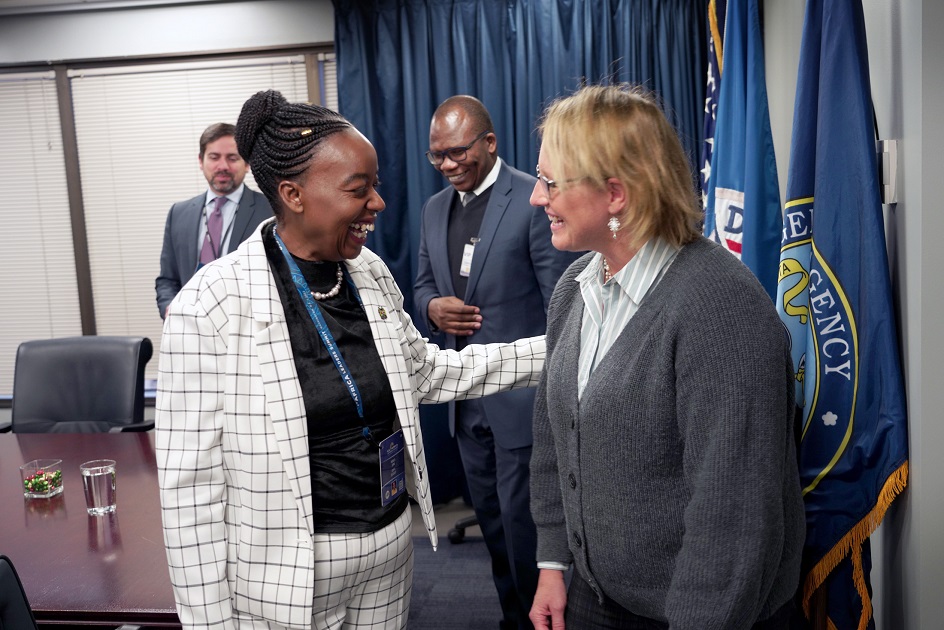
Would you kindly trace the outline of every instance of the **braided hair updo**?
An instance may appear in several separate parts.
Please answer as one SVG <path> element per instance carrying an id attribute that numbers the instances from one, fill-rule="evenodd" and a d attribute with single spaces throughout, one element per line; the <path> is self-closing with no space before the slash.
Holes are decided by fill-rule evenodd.
<path id="1" fill-rule="evenodd" d="M 317 105 L 302 103 L 289 103 L 279 91 L 269 90 L 257 92 L 244 103 L 236 125 L 235 137 L 239 154 L 249 162 L 256 182 L 269 201 L 276 216 L 281 216 L 282 207 L 278 192 L 278 182 L 285 180 L 294 180 L 308 169 L 312 162 L 317 148 L 325 138 L 332 134 L 352 127 L 351 123 L 338 113 Z"/>

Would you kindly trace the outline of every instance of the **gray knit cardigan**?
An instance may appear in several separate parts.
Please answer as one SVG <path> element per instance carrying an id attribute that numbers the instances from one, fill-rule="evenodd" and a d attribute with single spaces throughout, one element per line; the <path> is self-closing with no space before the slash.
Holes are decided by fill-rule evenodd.
<path id="1" fill-rule="evenodd" d="M 587 266 L 591 253 L 574 262 L 558 283 L 549 306 L 545 371 L 536 396 L 531 470 L 532 512 L 538 528 L 538 560 L 571 563 L 598 594 L 602 592 L 633 613 L 669 623 L 672 630 L 739 630 L 770 616 L 793 596 L 798 583 L 805 524 L 796 459 L 794 428 L 794 376 L 785 334 L 771 300 L 747 268 L 719 246 L 703 238 L 683 247 L 659 284 L 654 287 L 592 375 L 578 404 L 577 376 L 583 303 L 575 277 Z"/>

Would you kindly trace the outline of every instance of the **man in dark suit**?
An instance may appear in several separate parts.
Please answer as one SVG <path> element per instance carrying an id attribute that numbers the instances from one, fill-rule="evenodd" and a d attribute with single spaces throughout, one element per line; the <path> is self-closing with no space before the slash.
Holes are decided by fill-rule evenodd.
<path id="1" fill-rule="evenodd" d="M 249 167 L 237 151 L 234 135 L 236 127 L 227 123 L 217 123 L 208 127 L 200 137 L 199 164 L 209 185 L 209 190 L 189 200 L 172 205 L 167 217 L 160 261 L 160 273 L 155 283 L 159 313 L 164 318 L 166 307 L 200 266 L 236 249 L 239 244 L 249 236 L 262 221 L 272 216 L 271 208 L 263 195 L 246 187 L 243 182 Z"/>
<path id="2" fill-rule="evenodd" d="M 503 163 L 497 156 L 497 140 L 488 111 L 481 102 L 470 96 L 452 96 L 438 107 L 431 120 L 429 160 L 452 186 L 432 196 L 423 208 L 418 273 L 414 288 L 415 304 L 432 332 L 444 332 L 447 348 L 461 348 L 468 343 L 509 341 L 546 332 L 546 308 L 558 278 L 577 255 L 558 251 L 552 246 L 548 218 L 528 202 L 536 179 Z M 529 464 L 532 440 L 533 388 L 494 395 L 483 399 L 449 404 L 450 431 L 456 436 L 474 508 L 492 559 L 493 575 L 503 610 L 502 629 L 532 628 L 528 618 L 537 582 L 538 571 L 535 559 L 536 535 L 529 508 Z"/>

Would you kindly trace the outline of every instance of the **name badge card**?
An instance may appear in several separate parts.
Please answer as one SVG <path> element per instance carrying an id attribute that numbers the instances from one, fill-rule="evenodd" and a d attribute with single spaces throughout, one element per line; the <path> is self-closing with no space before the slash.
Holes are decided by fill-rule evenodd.
<path id="1" fill-rule="evenodd" d="M 405 460 L 405 443 L 402 430 L 398 430 L 389 437 L 380 442 L 380 461 L 381 493 L 382 505 L 386 506 L 395 500 L 406 491 Z"/>
<path id="2" fill-rule="evenodd" d="M 469 277 L 471 270 L 473 256 L 474 252 L 475 244 L 473 243 L 464 246 L 460 267 L 460 276 L 465 277 Z"/>

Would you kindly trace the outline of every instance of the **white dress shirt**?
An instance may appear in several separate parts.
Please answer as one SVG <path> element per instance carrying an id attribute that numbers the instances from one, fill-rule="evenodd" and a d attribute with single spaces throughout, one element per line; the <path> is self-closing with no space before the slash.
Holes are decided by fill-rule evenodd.
<path id="1" fill-rule="evenodd" d="M 466 198 L 471 193 L 473 197 L 481 195 L 486 190 L 496 182 L 501 168 L 502 163 L 501 158 L 496 158 L 496 161 L 489 173 L 478 187 L 472 191 L 468 192 L 459 192 L 460 196 L 460 200 L 463 204 L 467 203 Z"/>
<path id="2" fill-rule="evenodd" d="M 604 284 L 602 271 L 603 257 L 599 253 L 577 277 L 585 305 L 581 330 L 581 344 L 578 371 L 578 396 L 581 396 L 592 373 L 635 313 L 648 292 L 657 285 L 679 250 L 659 237 L 648 241 L 624 267 Z"/>

